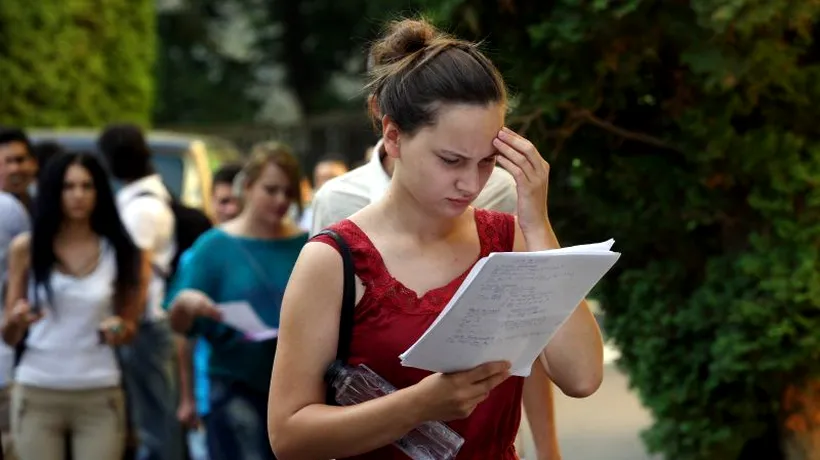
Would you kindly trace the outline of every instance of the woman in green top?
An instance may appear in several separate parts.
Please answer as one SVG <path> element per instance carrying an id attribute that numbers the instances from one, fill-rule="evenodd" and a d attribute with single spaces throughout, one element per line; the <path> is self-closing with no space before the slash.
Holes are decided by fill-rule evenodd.
<path id="1" fill-rule="evenodd" d="M 194 245 L 174 284 L 179 290 L 169 308 L 171 323 L 176 332 L 206 339 L 213 350 L 209 361 L 210 397 L 210 412 L 205 419 L 209 452 L 211 460 L 255 458 L 274 458 L 268 442 L 266 427 L 266 415 L 268 388 L 277 340 L 254 340 L 221 322 L 215 305 L 240 301 L 248 302 L 262 321 L 272 328 L 278 328 L 281 301 L 290 273 L 308 236 L 286 217 L 292 202 L 300 207 L 298 162 L 285 146 L 273 143 L 257 146 L 243 170 L 245 208 L 238 217 L 202 235 Z"/>

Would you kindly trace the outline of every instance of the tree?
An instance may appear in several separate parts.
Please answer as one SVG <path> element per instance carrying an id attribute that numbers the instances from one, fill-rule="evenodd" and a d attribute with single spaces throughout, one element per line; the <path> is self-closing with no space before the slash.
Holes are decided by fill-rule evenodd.
<path id="1" fill-rule="evenodd" d="M 251 90 L 257 82 L 257 73 L 264 59 L 257 42 L 257 29 L 263 27 L 263 19 L 250 13 L 255 8 L 260 8 L 254 0 L 188 0 L 179 7 L 168 10 L 161 10 L 158 15 L 158 64 L 156 70 L 157 92 L 153 120 L 158 124 L 239 123 L 253 121 L 262 103 L 259 97 L 254 97 Z M 242 31 L 251 38 L 240 52 L 231 53 L 224 42 L 227 34 L 221 33 L 236 11 L 248 13 L 243 16 L 250 21 L 250 31 Z"/>
<path id="2" fill-rule="evenodd" d="M 291 91 L 297 103 L 300 114 L 310 116 L 338 109 L 362 110 L 363 98 L 342 94 L 334 88 L 334 78 L 341 77 L 356 80 L 365 70 L 367 43 L 378 35 L 381 24 L 393 13 L 414 5 L 414 0 L 384 0 L 378 3 L 359 0 L 334 1 L 318 0 L 309 3 L 279 0 L 187 0 L 180 6 L 169 11 L 161 11 L 159 18 L 160 47 L 158 73 L 159 90 L 155 117 L 160 123 L 212 122 L 243 122 L 255 119 L 265 100 L 265 91 L 250 91 L 253 87 L 272 88 L 271 80 L 277 80 L 275 69 L 283 71 L 285 88 Z M 237 56 L 226 49 L 227 38 L 221 31 L 232 22 L 245 22 L 247 39 L 242 45 L 245 50 Z"/>
<path id="3" fill-rule="evenodd" d="M 471 38 L 483 38 L 516 94 L 515 116 L 509 121 L 534 141 L 551 164 L 550 213 L 566 243 L 597 241 L 612 236 L 624 257 L 596 290 L 606 309 L 606 329 L 622 351 L 621 364 L 656 420 L 643 437 L 651 450 L 679 460 L 736 459 L 771 428 L 787 459 L 806 459 L 820 456 L 820 382 L 820 205 L 820 73 L 820 47 L 818 43 L 820 3 L 812 1 L 765 0 L 716 1 L 712 0 L 554 0 L 452 0 L 433 6 L 433 16 Z"/>
<path id="4" fill-rule="evenodd" d="M 141 123 L 149 123 L 153 96 L 152 68 L 154 60 L 154 0 L 77 0 L 69 2 L 61 0 L 3 0 L 0 4 L 0 115 L 0 123 L 28 126 L 45 126 L 52 127 L 102 124 L 115 120 L 126 120 Z"/>
<path id="5" fill-rule="evenodd" d="M 269 49 L 273 50 L 273 56 L 285 64 L 287 69 L 287 81 L 300 102 L 304 113 L 313 114 L 348 104 L 327 88 L 334 74 L 359 75 L 365 70 L 368 43 L 376 38 L 384 21 L 401 11 L 413 7 L 417 2 L 410 0 L 382 0 L 378 2 L 363 0 L 347 0 L 343 2 L 333 0 L 315 1 L 308 6 L 298 2 L 279 0 L 268 0 L 269 17 L 281 26 L 281 33 L 271 36 Z M 360 103 L 364 99 L 357 99 L 356 104 Z"/>

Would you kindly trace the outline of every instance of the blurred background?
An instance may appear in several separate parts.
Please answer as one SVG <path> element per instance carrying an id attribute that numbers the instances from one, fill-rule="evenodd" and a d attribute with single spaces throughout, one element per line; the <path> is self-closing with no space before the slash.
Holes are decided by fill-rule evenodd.
<path id="1" fill-rule="evenodd" d="M 57 140 L 63 145 L 92 146 L 99 127 L 114 121 L 137 122 L 149 130 L 161 172 L 174 193 L 207 207 L 207 194 L 196 190 L 203 168 L 242 157 L 251 144 L 272 138 L 292 144 L 307 172 L 327 154 L 341 155 L 352 168 L 361 163 L 377 138 L 365 115 L 363 86 L 367 47 L 388 19 L 423 13 L 444 29 L 482 44 L 503 72 L 514 97 L 508 124 L 532 140 L 551 164 L 550 217 L 565 245 L 614 239 L 623 257 L 594 293 L 608 342 L 605 386 L 589 400 L 571 400 L 558 394 L 556 418 L 565 459 L 647 459 L 651 455 L 676 460 L 757 458 L 819 459 L 820 455 L 820 188 L 820 28 L 820 1 L 812 0 L 343 0 L 0 0 L 0 123 L 25 127 L 36 141 Z"/>

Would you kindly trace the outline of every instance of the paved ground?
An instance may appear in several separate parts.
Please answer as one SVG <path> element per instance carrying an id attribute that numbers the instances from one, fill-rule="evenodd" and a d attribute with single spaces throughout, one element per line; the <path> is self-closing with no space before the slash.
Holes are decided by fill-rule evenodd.
<path id="1" fill-rule="evenodd" d="M 646 453 L 638 433 L 651 422 L 650 414 L 641 406 L 635 395 L 629 391 L 626 377 L 617 370 L 612 362 L 617 355 L 617 350 L 608 349 L 604 359 L 609 362 L 606 367 L 602 386 L 596 394 L 586 399 L 570 399 L 556 389 L 556 417 L 563 460 L 659 460 L 659 457 L 651 457 Z M 526 460 L 533 458 L 526 455 L 532 451 L 531 442 L 524 440 L 525 448 L 522 454 Z"/>

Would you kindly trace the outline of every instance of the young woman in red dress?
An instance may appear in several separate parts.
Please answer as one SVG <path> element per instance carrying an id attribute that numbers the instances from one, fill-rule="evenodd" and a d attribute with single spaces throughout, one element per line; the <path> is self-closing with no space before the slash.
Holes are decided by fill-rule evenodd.
<path id="1" fill-rule="evenodd" d="M 529 141 L 504 127 L 507 97 L 504 81 L 495 67 L 473 44 L 446 36 L 424 21 L 405 20 L 393 24 L 371 53 L 376 62 L 371 88 L 371 110 L 382 131 L 385 151 L 397 161 L 387 196 L 332 227 L 350 245 L 356 271 L 357 291 L 350 364 L 364 363 L 399 389 L 396 393 L 351 407 L 326 406 L 323 374 L 336 355 L 343 287 L 342 259 L 332 238 L 322 235 L 306 245 L 292 273 L 283 301 L 279 336 L 269 399 L 269 434 L 276 456 L 285 459 L 363 458 L 384 460 L 407 458 L 390 444 L 426 421 L 445 421 L 466 440 L 457 458 L 472 459 L 517 459 L 514 444 L 519 423 L 524 379 L 510 376 L 509 363 L 491 362 L 463 372 L 443 374 L 402 367 L 398 356 L 417 340 L 442 310 L 477 260 L 491 252 L 535 251 L 559 247 L 547 216 L 548 165 Z M 547 374 L 566 395 L 582 398 L 595 392 L 602 380 L 602 341 L 596 322 L 584 301 L 549 343 L 529 377 L 547 385 Z M 485 184 L 497 162 L 515 177 L 519 197 L 517 217 L 469 206 Z"/>

